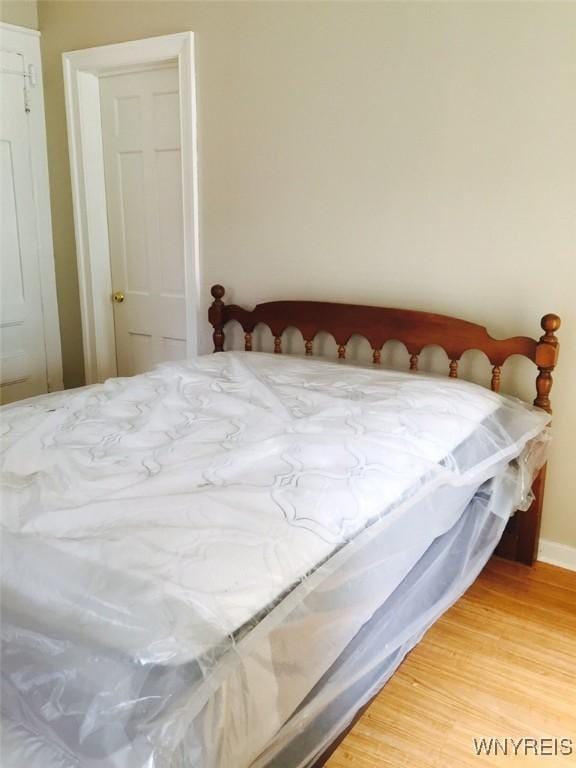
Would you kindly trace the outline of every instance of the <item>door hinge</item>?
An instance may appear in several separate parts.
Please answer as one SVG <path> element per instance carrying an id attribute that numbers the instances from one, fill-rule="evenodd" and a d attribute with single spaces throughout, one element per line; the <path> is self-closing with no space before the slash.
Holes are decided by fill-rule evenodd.
<path id="1" fill-rule="evenodd" d="M 31 99 L 29 89 L 37 87 L 37 74 L 35 64 L 29 64 L 26 68 L 24 57 L 20 52 L 12 51 L 4 51 L 8 53 L 14 53 L 21 58 L 22 70 L 15 69 L 8 67 L 0 67 L 0 72 L 4 74 L 15 75 L 22 77 L 23 81 L 24 106 L 26 114 L 31 112 Z"/>
<path id="2" fill-rule="evenodd" d="M 34 64 L 29 64 L 24 75 L 24 100 L 26 113 L 31 113 L 31 102 L 30 89 L 37 87 L 37 76 Z"/>

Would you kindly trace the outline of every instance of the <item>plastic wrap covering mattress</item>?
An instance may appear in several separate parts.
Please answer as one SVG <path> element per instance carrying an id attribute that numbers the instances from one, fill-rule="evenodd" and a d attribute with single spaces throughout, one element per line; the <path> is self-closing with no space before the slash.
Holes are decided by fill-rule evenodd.
<path id="1" fill-rule="evenodd" d="M 496 544 L 509 514 L 526 501 L 533 471 L 542 462 L 547 441 L 547 414 L 462 381 L 253 353 L 226 353 L 161 367 L 148 374 L 22 402 L 2 409 L 2 662 L 5 765 L 32 768 L 242 768 L 250 766 L 306 766 L 386 678 L 426 628 L 472 581 Z"/>

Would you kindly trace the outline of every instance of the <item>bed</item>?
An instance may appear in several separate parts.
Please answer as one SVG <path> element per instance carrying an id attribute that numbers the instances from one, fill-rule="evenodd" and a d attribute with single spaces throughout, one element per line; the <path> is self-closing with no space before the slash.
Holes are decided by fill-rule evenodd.
<path id="1" fill-rule="evenodd" d="M 34 768 L 292 768 L 321 764 L 333 742 L 381 686 L 430 625 L 471 584 L 500 540 L 505 553 L 526 561 L 533 557 L 541 508 L 550 405 L 551 374 L 557 359 L 559 318 L 545 315 L 539 342 L 522 336 L 497 342 L 481 326 L 440 316 L 397 310 L 313 302 L 272 302 L 247 310 L 223 303 L 224 288 L 213 286 L 210 313 L 216 352 L 223 352 L 227 322 L 241 323 L 246 349 L 163 365 L 148 374 L 12 404 L 3 409 L 2 603 L 4 764 Z M 497 394 L 501 367 L 510 354 L 527 355 L 539 367 L 535 408 Z M 457 379 L 458 359 L 471 345 L 484 351 L 492 362 L 491 391 Z M 441 343 L 451 359 L 448 379 L 417 373 L 418 356 L 425 345 Z M 389 337 L 405 342 L 410 356 L 408 373 L 380 367 L 380 350 Z M 355 332 L 367 337 L 375 353 L 371 368 L 346 364 L 346 343 Z M 339 361 L 311 360 L 314 336 L 322 329 L 335 335 Z M 273 354 L 252 352 L 253 334 L 259 322 L 269 325 L 275 338 Z M 282 355 L 282 333 L 289 327 L 299 328 L 304 338 L 304 355 Z"/>

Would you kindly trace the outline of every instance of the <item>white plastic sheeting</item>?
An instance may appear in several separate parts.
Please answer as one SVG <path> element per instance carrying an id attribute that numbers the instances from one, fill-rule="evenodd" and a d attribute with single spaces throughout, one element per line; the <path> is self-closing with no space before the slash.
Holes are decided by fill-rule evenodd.
<path id="1" fill-rule="evenodd" d="M 14 765 L 113 768 L 242 768 L 250 766 L 306 766 L 351 715 L 352 700 L 361 703 L 387 676 L 428 625 L 464 590 L 489 556 L 511 511 L 524 501 L 533 470 L 542 459 L 548 415 L 463 381 L 255 353 L 226 353 L 163 366 L 148 374 L 7 406 L 2 410 L 3 640 L 3 711 L 9 725 L 6 740 Z"/>

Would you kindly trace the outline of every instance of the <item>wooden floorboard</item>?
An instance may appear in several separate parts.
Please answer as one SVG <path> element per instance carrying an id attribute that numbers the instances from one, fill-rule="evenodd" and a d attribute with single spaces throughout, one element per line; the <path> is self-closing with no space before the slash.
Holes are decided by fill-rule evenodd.
<path id="1" fill-rule="evenodd" d="M 538 562 L 533 568 L 494 558 L 464 597 L 438 621 L 415 648 L 328 761 L 325 768 L 509 768 L 515 765 L 568 768 L 576 765 L 576 573 Z M 532 746 L 527 756 L 521 746 L 519 755 L 476 755 L 472 739 L 481 738 L 563 738 L 572 739 L 572 755 L 534 755 Z"/>

